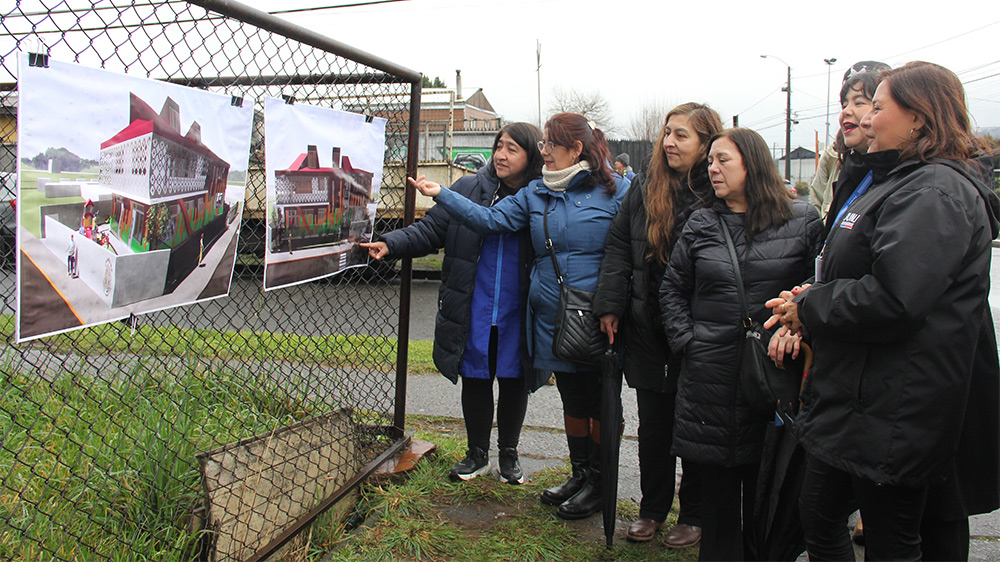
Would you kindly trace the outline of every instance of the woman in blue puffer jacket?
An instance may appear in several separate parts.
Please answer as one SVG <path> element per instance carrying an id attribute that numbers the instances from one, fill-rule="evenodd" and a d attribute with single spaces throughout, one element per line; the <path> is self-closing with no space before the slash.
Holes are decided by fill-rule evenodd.
<path id="1" fill-rule="evenodd" d="M 573 288 L 595 291 L 608 230 L 627 188 L 626 180 L 613 178 L 609 165 L 609 152 L 603 133 L 579 114 L 559 113 L 545 124 L 545 136 L 538 145 L 545 162 L 542 179 L 531 182 L 525 189 L 489 208 L 478 205 L 421 177 L 410 181 L 425 195 L 432 197 L 455 218 L 483 235 L 529 229 L 533 254 L 528 309 L 530 329 L 529 347 L 535 371 L 554 372 L 563 404 L 565 425 L 573 472 L 567 483 L 542 492 L 543 503 L 559 506 L 557 514 L 564 519 L 583 519 L 600 510 L 601 489 L 599 464 L 600 406 L 599 367 L 578 365 L 553 356 L 552 346 L 560 289 L 546 240 L 546 224 L 563 281 Z"/>

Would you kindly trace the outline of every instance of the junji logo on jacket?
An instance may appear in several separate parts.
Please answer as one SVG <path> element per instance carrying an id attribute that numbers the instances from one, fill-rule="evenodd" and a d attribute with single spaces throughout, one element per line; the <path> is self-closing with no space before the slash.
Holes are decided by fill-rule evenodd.
<path id="1" fill-rule="evenodd" d="M 848 229 L 852 229 L 856 221 L 860 219 L 861 215 L 857 213 L 850 213 L 849 211 L 846 215 L 840 225 L 840 228 Z"/>

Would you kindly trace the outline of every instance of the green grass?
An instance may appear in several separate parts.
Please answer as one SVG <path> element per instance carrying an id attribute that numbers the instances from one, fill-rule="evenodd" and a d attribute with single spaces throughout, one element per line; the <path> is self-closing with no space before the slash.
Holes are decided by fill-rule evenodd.
<path id="1" fill-rule="evenodd" d="M 357 518 L 364 517 L 367 523 L 348 535 L 342 529 L 327 533 L 327 542 L 314 544 L 316 553 L 329 549 L 328 560 L 341 562 L 411 560 L 517 560 L 530 561 L 553 560 L 611 560 L 634 561 L 661 560 L 697 560 L 698 549 L 668 550 L 653 543 L 633 544 L 617 538 L 613 550 L 605 549 L 604 541 L 585 536 L 580 523 L 568 523 L 555 516 L 553 508 L 541 504 L 537 499 L 542 489 L 564 481 L 569 467 L 533 474 L 524 486 L 510 486 L 487 476 L 467 482 L 451 483 L 446 476 L 450 468 L 464 454 L 465 442 L 430 430 L 420 430 L 416 437 L 434 442 L 440 447 L 437 454 L 423 459 L 404 477 L 392 480 L 370 479 L 363 487 Z M 619 502 L 619 518 L 630 520 L 637 515 L 637 507 L 629 502 Z M 478 509 L 480 515 L 485 511 L 490 517 L 468 518 L 462 516 Z"/>
<path id="2" fill-rule="evenodd" d="M 0 435 L 5 436 L 0 451 L 0 474 L 4 474 L 4 485 L 0 491 L 0 559 L 17 561 L 42 559 L 189 560 L 201 533 L 189 525 L 195 509 L 204 503 L 196 453 L 294 423 L 311 413 L 308 404 L 266 398 L 275 394 L 246 373 L 187 371 L 170 375 L 139 368 L 116 383 L 69 375 L 50 382 L 26 375 L 0 373 Z"/>
<path id="3" fill-rule="evenodd" d="M 444 256 L 441 252 L 413 259 L 412 268 L 415 270 L 440 270 L 442 266 Z"/>
<path id="4" fill-rule="evenodd" d="M 396 358 L 396 338 L 361 335 L 298 336 L 294 334 L 247 331 L 224 331 L 204 329 L 182 329 L 170 326 L 138 325 L 133 336 L 130 327 L 114 322 L 45 338 L 45 345 L 51 352 L 74 352 L 80 354 L 125 354 L 155 357 L 196 357 L 228 360 L 282 361 L 296 363 L 305 362 L 338 367 L 366 368 L 383 370 L 394 369 Z M 432 358 L 432 341 L 410 341 L 408 348 L 408 374 L 424 374 L 436 372 Z M 12 337 L 14 329 L 14 317 L 10 315 L 0 316 L 0 337 Z"/>
<path id="5" fill-rule="evenodd" d="M 45 197 L 44 190 L 40 191 L 36 188 L 38 177 L 50 178 L 54 181 L 75 179 L 85 177 L 97 179 L 97 175 L 91 172 L 71 172 L 50 174 L 44 171 L 23 169 L 21 175 L 22 188 L 20 192 L 18 203 L 21 219 L 21 225 L 36 237 L 41 237 L 39 207 L 48 204 L 60 204 L 83 203 L 84 199 L 78 196 L 49 199 Z"/>

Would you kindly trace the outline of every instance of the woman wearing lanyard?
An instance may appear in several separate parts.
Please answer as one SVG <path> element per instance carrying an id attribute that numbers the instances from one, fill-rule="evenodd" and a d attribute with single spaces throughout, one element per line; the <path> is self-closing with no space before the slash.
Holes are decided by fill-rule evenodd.
<path id="1" fill-rule="evenodd" d="M 930 485 L 949 477 L 954 468 L 989 285 L 990 243 L 1000 228 L 997 198 L 983 181 L 973 159 L 982 152 L 972 132 L 961 83 L 952 72 L 931 63 L 915 62 L 883 74 L 870 111 L 861 124 L 870 140 L 870 183 L 862 179 L 833 223 L 822 259 L 817 264 L 817 281 L 794 297 L 789 291 L 768 302 L 777 320 L 794 332 L 804 327 L 812 338 L 814 361 L 802 393 L 803 406 L 795 426 L 808 456 L 800 503 L 800 513 L 843 525 L 850 510 L 842 498 L 855 497 L 865 522 L 866 558 L 872 560 L 918 560 L 922 558 L 920 528 Z M 845 526 L 837 536 L 818 536 L 804 526 L 811 559 L 853 559 Z"/>

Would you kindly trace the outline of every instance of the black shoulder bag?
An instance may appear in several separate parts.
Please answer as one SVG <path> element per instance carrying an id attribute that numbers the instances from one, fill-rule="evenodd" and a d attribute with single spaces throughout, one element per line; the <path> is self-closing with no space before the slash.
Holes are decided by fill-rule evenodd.
<path id="1" fill-rule="evenodd" d="M 594 292 L 570 287 L 564 282 L 549 233 L 547 218 L 549 210 L 545 210 L 543 221 L 546 240 L 546 247 L 549 251 L 557 281 L 560 288 L 560 299 L 554 324 L 553 353 L 559 359 L 582 365 L 597 366 L 607 347 L 608 338 L 600 329 L 600 321 L 593 314 L 593 304 Z"/>
<path id="2" fill-rule="evenodd" d="M 723 218 L 719 214 L 719 221 L 725 237 L 735 274 L 738 295 L 740 300 L 744 336 L 740 351 L 739 368 L 740 384 L 748 406 L 763 421 L 773 421 L 776 413 L 785 421 L 791 421 L 798 407 L 798 399 L 801 382 L 801 371 L 779 367 L 768 356 L 768 346 L 772 333 L 750 317 L 746 297 L 745 289 L 735 248 L 730 231 Z"/>

